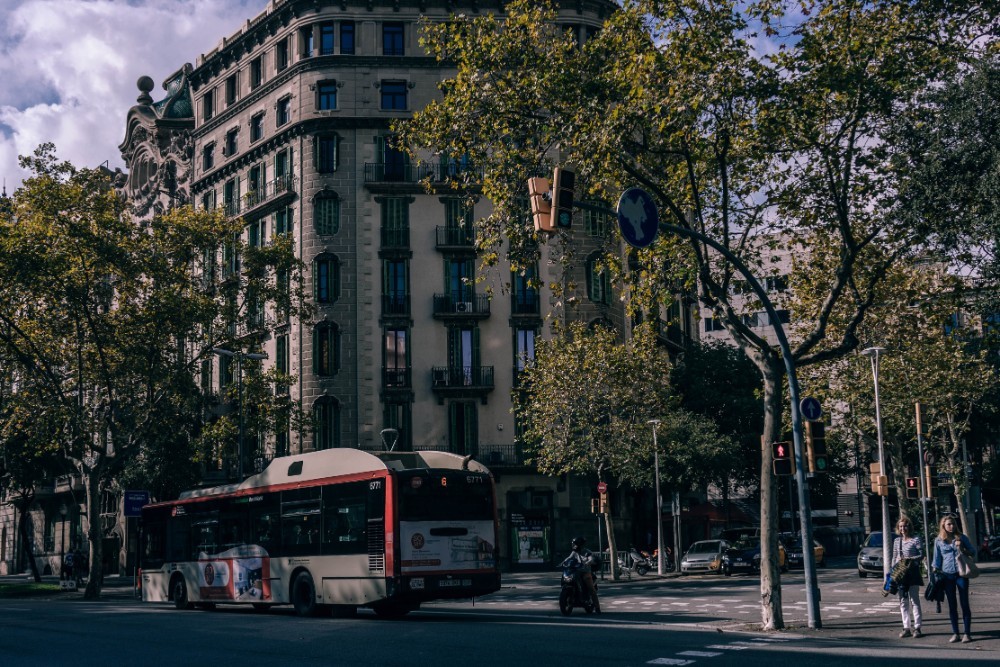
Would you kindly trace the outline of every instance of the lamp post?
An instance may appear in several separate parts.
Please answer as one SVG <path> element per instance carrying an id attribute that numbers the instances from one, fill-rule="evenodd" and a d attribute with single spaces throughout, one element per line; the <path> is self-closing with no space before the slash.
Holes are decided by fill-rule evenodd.
<path id="1" fill-rule="evenodd" d="M 241 482 L 244 478 L 244 425 L 242 391 L 242 362 L 244 358 L 256 360 L 267 359 L 267 355 L 262 353 L 246 353 L 241 350 L 233 351 L 222 348 L 212 348 L 212 352 L 217 355 L 236 359 L 237 369 L 237 394 L 238 416 L 238 451 L 237 476 Z"/>
<path id="2" fill-rule="evenodd" d="M 880 357 L 885 354 L 886 349 L 881 347 L 870 347 L 862 351 L 862 355 L 870 357 L 873 375 L 876 418 L 878 453 L 881 470 L 881 474 L 888 475 L 888 470 L 884 453 L 882 423 L 880 409 L 879 376 L 879 367 Z M 882 517 L 883 567 L 883 575 L 888 575 L 890 571 L 890 542 L 891 536 L 888 495 L 881 495 Z"/>
<path id="3" fill-rule="evenodd" d="M 66 518 L 68 514 L 68 508 L 64 501 L 59 508 L 59 513 L 61 517 L 61 550 L 62 554 L 60 564 L 60 578 L 65 580 L 65 566 L 66 546 L 65 542 L 66 524 Z"/>
<path id="4" fill-rule="evenodd" d="M 655 503 L 656 507 L 657 539 L 657 571 L 658 575 L 663 575 L 665 567 L 664 563 L 665 553 L 663 538 L 662 523 L 662 504 L 660 490 L 660 477 L 658 459 L 657 426 L 662 422 L 660 419 L 653 419 L 646 422 L 653 426 L 654 454 Z"/>

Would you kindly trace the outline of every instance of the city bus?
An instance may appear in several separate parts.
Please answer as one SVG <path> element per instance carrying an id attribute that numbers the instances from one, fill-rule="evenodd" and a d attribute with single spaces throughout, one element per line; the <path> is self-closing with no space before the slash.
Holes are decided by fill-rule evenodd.
<path id="1" fill-rule="evenodd" d="M 172 602 L 177 609 L 212 608 L 218 603 L 249 604 L 258 609 L 290 604 L 300 616 L 313 616 L 337 610 L 351 615 L 360 607 L 371 608 L 378 616 L 397 617 L 417 609 L 425 601 L 477 597 L 499 590 L 497 508 L 494 481 L 488 469 L 470 457 L 435 451 L 371 453 L 353 449 L 333 449 L 272 459 L 266 469 L 238 484 L 186 491 L 177 500 L 146 505 L 142 511 L 139 584 L 144 602 Z"/>

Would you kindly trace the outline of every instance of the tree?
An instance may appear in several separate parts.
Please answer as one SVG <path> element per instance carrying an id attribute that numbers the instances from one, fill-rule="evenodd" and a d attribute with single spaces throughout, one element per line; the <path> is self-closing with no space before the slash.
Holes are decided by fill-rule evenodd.
<path id="1" fill-rule="evenodd" d="M 43 145 L 21 164 L 33 173 L 13 196 L 11 211 L 0 219 L 0 347 L 13 363 L 17 387 L 4 407 L 4 433 L 31 423 L 34 446 L 56 450 L 64 466 L 82 475 L 88 517 L 99 517 L 101 490 L 112 487 L 123 472 L 184 458 L 202 435 L 204 396 L 194 379 L 202 361 L 215 346 L 253 346 L 269 325 L 261 316 L 265 303 L 293 310 L 296 292 L 275 277 L 297 271 L 288 238 L 262 248 L 244 248 L 241 242 L 242 222 L 187 208 L 173 210 L 145 225 L 134 224 L 104 173 L 57 161 L 52 145 Z M 100 521 L 91 520 L 87 526 L 91 569 L 85 597 L 100 597 L 103 534 Z M 220 276 L 215 267 L 220 247 L 230 262 Z"/>
<path id="2" fill-rule="evenodd" d="M 915 229 L 891 214 L 900 166 L 891 159 L 892 147 L 881 141 L 896 118 L 910 112 L 921 90 L 953 73 L 966 55 L 957 36 L 976 32 L 995 18 L 991 8 L 978 12 L 964 2 L 894 4 L 817 0 L 801 4 L 704 0 L 626 2 L 606 18 L 600 32 L 581 46 L 575 33 L 556 27 L 557 14 L 551 5 L 523 0 L 505 6 L 505 16 L 462 17 L 426 28 L 423 42 L 431 53 L 455 66 L 455 75 L 442 84 L 444 97 L 396 128 L 410 148 L 464 154 L 483 168 L 482 191 L 495 206 L 492 215 L 480 223 L 484 244 L 506 242 L 514 255 L 532 244 L 532 231 L 523 207 L 525 177 L 549 169 L 553 159 L 576 166 L 578 192 L 611 201 L 628 185 L 640 185 L 654 196 L 665 219 L 714 238 L 752 267 L 761 266 L 768 247 L 751 241 L 760 230 L 770 230 L 783 242 L 801 238 L 815 255 L 814 308 L 794 315 L 813 324 L 793 350 L 794 364 L 803 366 L 841 357 L 858 347 L 857 329 L 864 320 L 887 268 L 923 242 L 926 228 Z M 762 375 L 764 412 L 763 443 L 772 443 L 781 432 L 783 361 L 766 337 L 745 322 L 733 304 L 734 269 L 701 242 L 662 238 L 637 257 L 648 266 L 686 267 L 703 305 L 709 307 Z M 762 618 L 765 629 L 783 628 L 777 554 L 776 498 L 769 445 L 761 448 Z M 656 293 L 664 278 L 660 270 L 629 272 L 630 294 Z M 847 323 L 840 336 L 831 339 L 828 325 L 835 313 Z M 773 51 L 758 51 L 759 35 L 772 39 Z"/>
<path id="3" fill-rule="evenodd" d="M 717 478 L 719 466 L 728 466 L 728 440 L 720 436 L 711 421 L 684 412 L 671 405 L 668 380 L 670 368 L 666 354 L 657 347 L 654 335 L 648 326 L 640 326 L 626 344 L 620 344 L 616 333 L 602 326 L 590 328 L 576 321 L 559 337 L 539 343 L 534 363 L 525 370 L 522 392 L 515 394 L 515 411 L 522 426 L 522 439 L 534 453 L 533 460 L 540 472 L 548 474 L 595 474 L 600 481 L 644 487 L 652 485 L 653 440 L 650 419 L 662 419 L 661 472 L 679 491 Z M 604 514 L 613 563 L 616 551 L 611 513 Z"/>

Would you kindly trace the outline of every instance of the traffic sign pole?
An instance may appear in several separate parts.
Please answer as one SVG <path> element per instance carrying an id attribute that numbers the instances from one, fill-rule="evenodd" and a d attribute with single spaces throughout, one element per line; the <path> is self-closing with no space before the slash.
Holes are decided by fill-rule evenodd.
<path id="1" fill-rule="evenodd" d="M 930 481 L 929 476 L 925 484 L 925 474 L 930 470 L 924 465 L 925 457 L 930 456 L 930 452 L 923 452 L 922 430 L 922 419 L 921 404 L 916 401 L 915 406 L 918 452 L 918 480 L 920 488 L 920 497 L 922 510 L 924 541 L 924 553 L 926 562 L 927 572 L 931 573 L 930 541 L 928 503 L 932 500 L 929 496 Z"/>

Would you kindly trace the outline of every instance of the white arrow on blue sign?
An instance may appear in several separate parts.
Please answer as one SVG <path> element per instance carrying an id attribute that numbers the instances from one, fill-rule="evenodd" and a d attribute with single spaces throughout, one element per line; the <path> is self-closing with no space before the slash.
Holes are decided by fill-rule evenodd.
<path id="1" fill-rule="evenodd" d="M 800 400 L 800 411 L 807 420 L 817 420 L 821 418 L 822 414 L 822 410 L 819 401 L 816 399 L 811 397 L 807 397 Z"/>
<path id="2" fill-rule="evenodd" d="M 659 223 L 657 210 L 651 196 L 641 188 L 630 188 L 621 195 L 617 208 L 618 222 L 623 239 L 629 244 L 637 248 L 644 248 L 652 244 L 657 235 Z"/>

